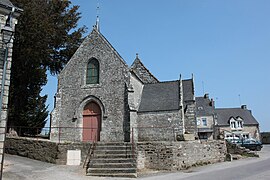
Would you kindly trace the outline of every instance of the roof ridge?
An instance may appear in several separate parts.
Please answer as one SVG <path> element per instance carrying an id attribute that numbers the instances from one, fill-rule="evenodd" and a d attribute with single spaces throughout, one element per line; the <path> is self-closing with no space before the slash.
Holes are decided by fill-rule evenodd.
<path id="1" fill-rule="evenodd" d="M 151 76 L 157 81 L 159 82 L 159 80 L 152 74 L 148 68 L 146 68 L 146 67 L 139 58 L 137 55 L 130 68 L 131 69 L 133 69 L 133 67 L 136 63 L 137 62 L 141 64 L 144 68 L 150 75 Z"/>
<path id="2" fill-rule="evenodd" d="M 91 33 L 90 32 L 90 36 L 94 30 L 101 38 L 109 47 L 110 49 L 111 47 L 111 49 L 122 62 L 124 65 L 128 67 L 127 63 L 126 62 L 116 50 L 112 45 L 101 32 L 97 30 L 98 29 L 94 27 Z"/>
<path id="3" fill-rule="evenodd" d="M 168 83 L 179 82 L 179 80 L 176 80 L 172 81 L 165 81 L 154 83 L 147 83 L 144 85 L 150 85 L 163 84 Z"/>
<path id="4" fill-rule="evenodd" d="M 157 83 L 164 83 L 175 82 L 179 82 L 179 80 L 172 80 L 168 81 L 161 81 Z"/>
<path id="5" fill-rule="evenodd" d="M 244 109 L 240 107 L 234 107 L 232 108 L 214 108 L 217 110 L 223 110 L 236 109 L 248 110 L 250 109 Z"/>

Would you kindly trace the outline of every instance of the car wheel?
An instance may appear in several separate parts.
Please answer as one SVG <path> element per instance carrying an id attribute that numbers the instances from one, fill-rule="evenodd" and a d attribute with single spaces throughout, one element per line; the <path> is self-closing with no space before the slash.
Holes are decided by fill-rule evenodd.
<path id="1" fill-rule="evenodd" d="M 260 151 L 261 149 L 260 145 L 259 147 L 258 145 L 256 148 L 257 151 Z"/>

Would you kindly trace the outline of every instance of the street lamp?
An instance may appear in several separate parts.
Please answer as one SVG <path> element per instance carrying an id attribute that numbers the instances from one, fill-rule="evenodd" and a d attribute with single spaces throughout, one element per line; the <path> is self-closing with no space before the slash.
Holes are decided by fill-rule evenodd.
<path id="1" fill-rule="evenodd" d="M 14 32 L 12 28 L 12 21 L 11 23 L 12 14 L 10 13 L 6 21 L 6 22 L 5 26 L 1 29 L 2 39 L 2 40 L 6 46 L 7 49 L 7 44 L 10 43 L 11 40 L 13 36 Z"/>

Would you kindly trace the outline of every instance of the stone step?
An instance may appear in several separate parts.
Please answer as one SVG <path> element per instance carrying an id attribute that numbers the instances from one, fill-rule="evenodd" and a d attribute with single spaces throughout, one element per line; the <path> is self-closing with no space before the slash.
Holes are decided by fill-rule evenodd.
<path id="1" fill-rule="evenodd" d="M 95 145 L 100 146 L 132 146 L 132 143 L 128 142 L 99 142 Z"/>
<path id="2" fill-rule="evenodd" d="M 122 145 L 123 146 L 119 145 L 115 146 L 109 145 L 111 146 L 98 146 L 94 149 L 99 150 L 132 150 L 132 146 L 128 146 Z"/>
<path id="3" fill-rule="evenodd" d="M 132 154 L 132 151 L 130 150 L 95 150 L 95 154 Z"/>
<path id="4" fill-rule="evenodd" d="M 97 154 L 95 153 L 92 159 L 102 158 L 103 159 L 113 159 L 117 158 L 115 159 L 124 158 L 131 158 L 133 157 L 132 153 L 126 154 Z"/>
<path id="5" fill-rule="evenodd" d="M 90 167 L 93 168 L 136 168 L 136 167 L 135 163 L 91 163 L 90 161 Z"/>
<path id="6" fill-rule="evenodd" d="M 93 167 L 87 169 L 87 173 L 94 173 L 107 174 L 122 173 L 136 173 L 136 168 L 91 168 Z"/>
<path id="7" fill-rule="evenodd" d="M 97 159 L 92 159 L 90 160 L 90 164 L 93 163 L 91 164 L 98 163 L 136 163 L 136 161 L 132 158 L 123 158 L 111 159 L 107 158 L 103 159 L 104 158 L 97 158 L 99 159 L 95 158 Z"/>
<path id="8" fill-rule="evenodd" d="M 133 153 L 135 155 L 132 149 L 132 144 L 127 142 L 98 142 L 94 151 L 94 155 L 93 156 L 88 164 L 87 173 L 88 176 L 95 176 L 118 177 L 127 177 L 136 178 L 137 176 L 137 166 L 136 161 L 133 157 Z"/>
<path id="9" fill-rule="evenodd" d="M 93 176 L 108 177 L 122 177 L 131 178 L 135 178 L 137 177 L 137 173 L 117 173 L 109 174 L 95 173 L 87 173 L 87 176 Z"/>

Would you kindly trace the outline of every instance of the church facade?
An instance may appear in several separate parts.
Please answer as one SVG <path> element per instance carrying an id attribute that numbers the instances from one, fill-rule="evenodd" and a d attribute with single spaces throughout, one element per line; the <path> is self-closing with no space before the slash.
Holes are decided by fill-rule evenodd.
<path id="1" fill-rule="evenodd" d="M 195 108 L 194 83 L 193 78 L 185 80 L 181 79 L 173 81 L 160 82 L 143 64 L 137 54 L 137 56 L 130 68 L 109 42 L 100 32 L 95 26 L 92 31 L 86 38 L 65 67 L 58 76 L 58 85 L 57 92 L 55 96 L 55 107 L 51 114 L 51 141 L 103 141 L 107 142 L 118 141 L 129 141 L 133 140 L 137 141 L 156 140 L 160 141 L 167 140 L 178 140 L 188 134 L 195 138 L 197 131 L 195 116 Z"/>

